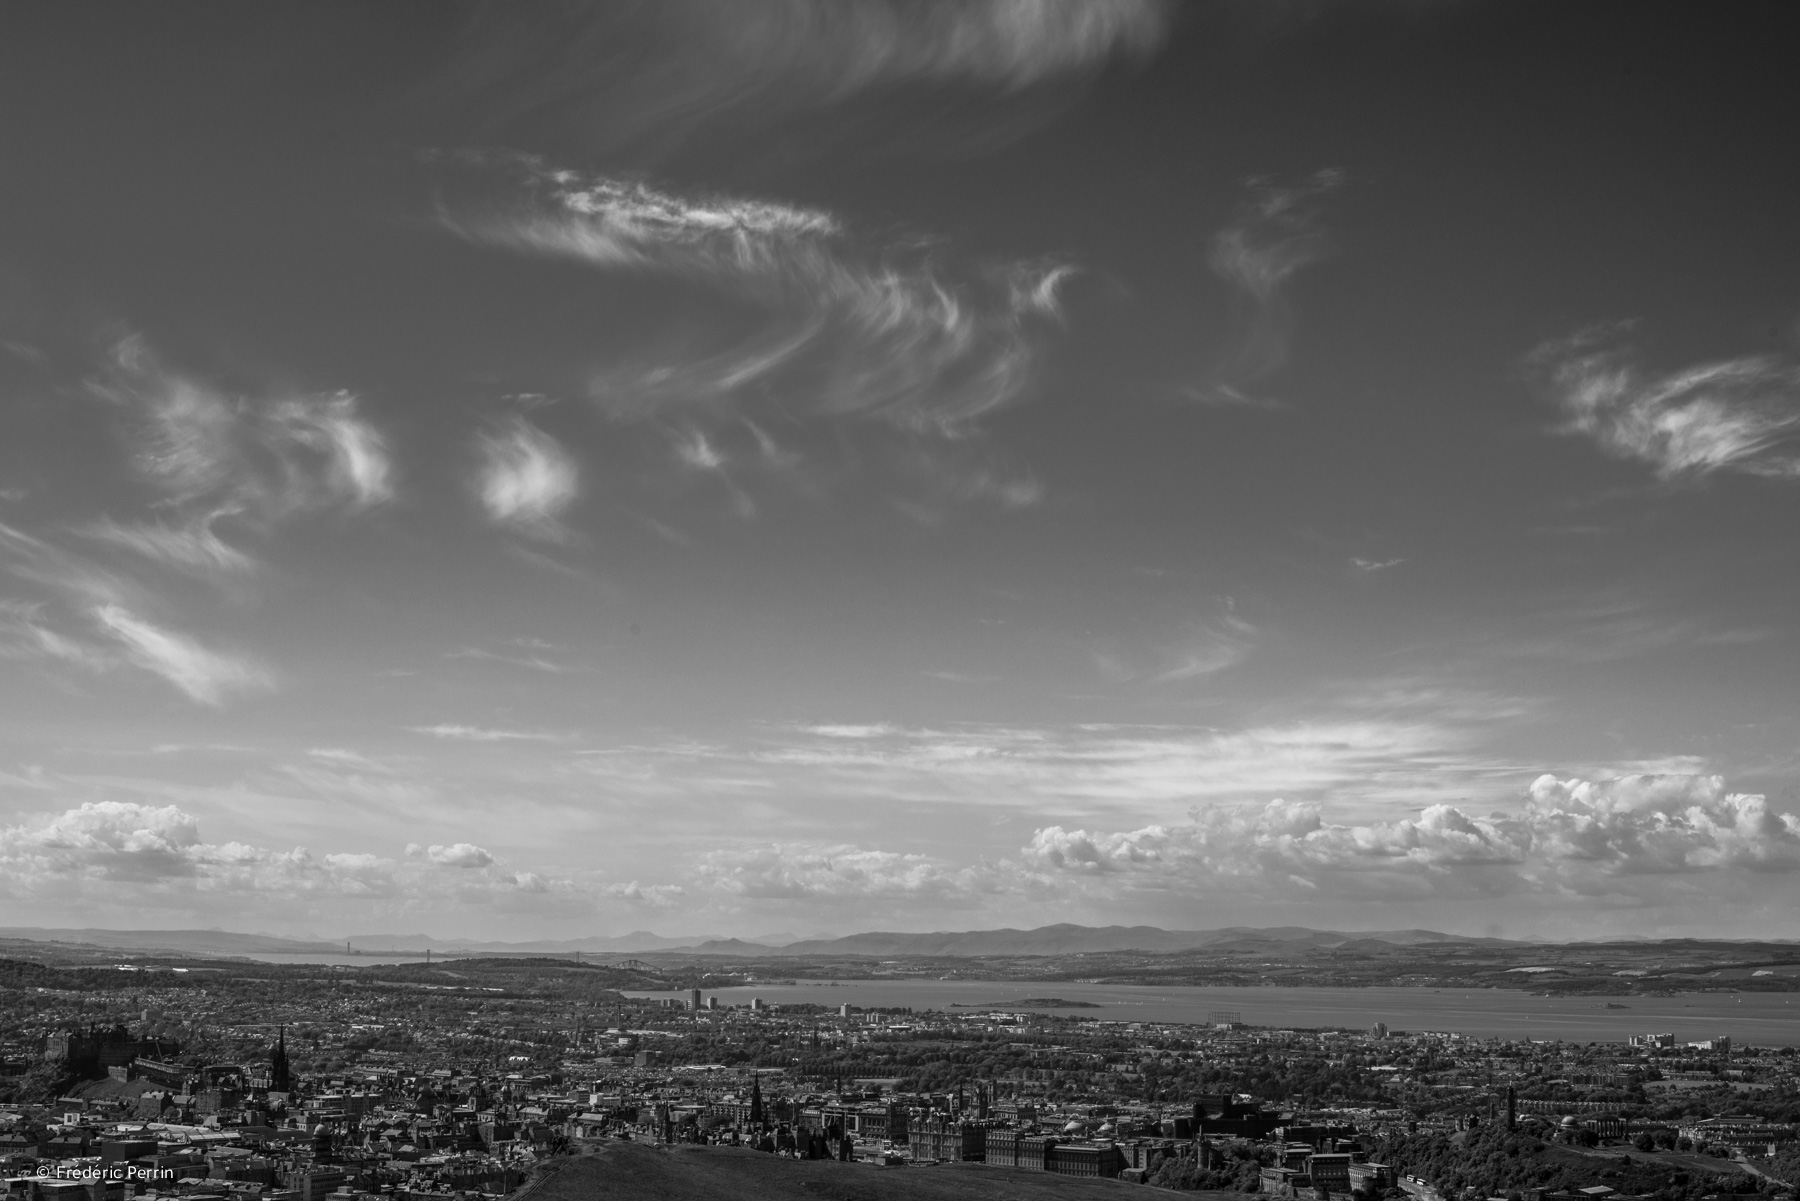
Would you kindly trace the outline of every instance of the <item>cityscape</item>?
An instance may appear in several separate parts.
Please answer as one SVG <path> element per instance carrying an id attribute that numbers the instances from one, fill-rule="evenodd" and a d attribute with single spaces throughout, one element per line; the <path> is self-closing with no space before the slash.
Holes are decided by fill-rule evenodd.
<path id="1" fill-rule="evenodd" d="M 0 1201 L 1072 1201 L 1189 1195 L 1208 1201 L 1795 1201 L 1800 1189 L 1800 79 L 1793 0 L 571 0 L 0 0 Z"/>
<path id="2" fill-rule="evenodd" d="M 833 1002 L 832 991 L 905 973 L 936 979 L 945 959 L 784 959 L 800 980 L 703 952 L 655 950 L 637 956 L 452 954 L 400 963 L 302 965 L 9 938 L 0 972 L 0 1134 L 9 1198 L 102 1201 L 139 1196 L 234 1201 L 474 1199 L 577 1188 L 585 1162 L 617 1153 L 709 1147 L 885 1170 L 977 1165 L 1173 1189 L 1304 1198 L 1543 1201 L 1792 1197 L 1800 1165 L 1800 1022 L 1777 1024 L 1778 1040 L 1759 1044 L 1728 1032 L 1747 989 L 1784 1001 L 1800 987 L 1799 949 L 1770 945 L 1759 967 L 1670 994 L 1713 1004 L 1682 1019 L 1685 1030 L 1633 1029 L 1634 1015 L 1619 1014 L 1623 1039 L 1485 1036 L 1393 1025 L 1289 1027 L 1258 1020 L 1265 985 L 1231 988 L 1240 1005 L 1180 1022 L 1113 1018 L 1101 1004 L 1048 994 L 926 1008 Z M 992 993 L 1019 990 L 1021 974 L 1052 977 L 1032 991 L 1076 991 L 1066 973 L 1001 971 L 988 958 L 961 961 L 959 975 Z M 1537 959 L 1607 964 L 1608 947 L 1521 947 Z M 1693 947 L 1650 944 L 1636 954 L 1683 955 L 1692 969 Z M 1449 939 L 1437 949 L 1478 960 L 1484 948 Z M 1627 1011 L 1612 995 L 1575 991 L 1589 1004 Z M 816 1001 L 786 999 L 808 983 Z"/>

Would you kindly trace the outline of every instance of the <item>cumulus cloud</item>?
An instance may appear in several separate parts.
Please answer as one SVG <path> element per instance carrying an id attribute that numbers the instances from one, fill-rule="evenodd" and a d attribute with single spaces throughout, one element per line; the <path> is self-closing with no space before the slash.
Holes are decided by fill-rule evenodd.
<path id="1" fill-rule="evenodd" d="M 1656 873 L 1724 869 L 1790 871 L 1800 867 L 1800 816 L 1774 811 L 1763 794 L 1729 793 L 1718 775 L 1632 776 L 1594 782 L 1543 775 L 1528 790 L 1526 818 L 1542 855 L 1570 862 L 1591 863 L 1619 872 Z"/>
<path id="2" fill-rule="evenodd" d="M 495 862 L 494 856 L 486 849 L 470 843 L 462 842 L 449 845 L 432 845 L 425 849 L 425 856 L 431 862 L 438 865 L 465 869 L 487 867 Z"/>
<path id="3" fill-rule="evenodd" d="M 1209 264 L 1234 290 L 1238 311 L 1233 350 L 1189 395 L 1202 402 L 1263 408 L 1280 408 L 1280 402 L 1253 392 L 1254 385 L 1283 367 L 1290 357 L 1295 316 L 1286 294 L 1293 277 L 1322 256 L 1327 243 L 1319 212 L 1319 198 L 1345 183 L 1345 173 L 1327 168 L 1296 186 L 1281 186 L 1267 180 L 1252 180 L 1251 195 L 1237 219 L 1214 235 L 1209 248 Z"/>
<path id="4" fill-rule="evenodd" d="M 176 806 L 156 807 L 127 802 L 102 801 L 83 804 L 39 825 L 0 829 L 0 861 L 10 888 L 22 892 L 50 880 L 63 880 L 76 887 L 91 883 L 111 887 L 178 888 L 199 893 L 335 889 L 367 894 L 392 887 L 386 872 L 389 862 L 361 855 L 312 856 L 301 847 L 283 853 L 238 843 L 212 844 L 202 841 L 198 820 Z"/>
<path id="5" fill-rule="evenodd" d="M 603 269 L 648 272 L 684 279 L 756 307 L 765 315 L 760 330 L 709 350 L 695 349 L 679 359 L 617 365 L 595 374 L 593 395 L 612 414 L 631 419 L 682 410 L 693 420 L 771 391 L 816 416 L 867 416 L 913 432 L 948 434 L 1019 398 L 1036 374 L 1041 331 L 1061 316 L 1060 288 L 1074 270 L 1064 262 L 1016 262 L 955 270 L 933 246 L 889 245 L 872 256 L 858 249 L 838 218 L 820 210 L 740 197 L 678 195 L 635 181 L 551 171 L 523 161 L 527 199 L 483 216 L 444 209 L 445 227 L 474 242 L 575 260 Z"/>
<path id="6" fill-rule="evenodd" d="M 575 462 L 555 439 L 522 418 L 513 418 L 501 432 L 480 435 L 478 444 L 483 460 L 479 481 L 479 496 L 490 519 L 540 537 L 561 538 L 564 530 L 557 518 L 579 494 L 579 471 Z"/>
<path id="7" fill-rule="evenodd" d="M 667 908 L 677 903 L 687 891 L 678 885 L 645 885 L 636 880 L 627 882 L 598 885 L 597 893 L 606 900 L 617 900 L 660 908 Z"/>
<path id="8" fill-rule="evenodd" d="M 271 683 L 266 673 L 251 661 L 211 650 L 189 637 L 154 625 L 118 605 L 102 605 L 93 610 L 97 623 L 123 647 L 128 658 L 142 668 L 159 675 L 196 701 L 216 706 L 232 693 L 267 687 Z"/>
<path id="9" fill-rule="evenodd" d="M 1433 804 L 1414 817 L 1360 824 L 1330 823 L 1318 803 L 1276 800 L 1260 806 L 1213 805 L 1194 810 L 1188 824 L 1152 825 L 1117 833 L 1052 826 L 1038 829 L 1020 855 L 1024 867 L 1054 876 L 1140 881 L 1159 887 L 1203 890 L 1220 877 L 1333 891 L 1510 892 L 1549 887 L 1584 893 L 1617 886 L 1621 878 L 1713 871 L 1785 872 L 1800 869 L 1800 816 L 1775 812 L 1762 795 L 1728 793 L 1717 776 L 1636 776 L 1598 781 L 1562 780 L 1546 774 L 1529 786 L 1521 812 L 1475 815 L 1449 804 Z"/>
<path id="10" fill-rule="evenodd" d="M 1564 417 L 1563 431 L 1587 437 L 1612 457 L 1649 464 L 1662 479 L 1699 478 L 1722 471 L 1784 479 L 1800 478 L 1800 366 L 1778 355 L 1756 355 L 1701 364 L 1658 375 L 1639 366 L 1633 348 L 1622 339 L 1623 326 L 1596 328 L 1538 348 L 1528 361 Z"/>
<path id="11" fill-rule="evenodd" d="M 0 828 L 0 896 L 31 900 L 52 886 L 77 898 L 88 891 L 116 902 L 198 910 L 234 897 L 245 903 L 377 902 L 390 909 L 463 903 L 479 906 L 513 903 L 588 911 L 608 903 L 666 904 L 681 889 L 509 869 L 487 849 L 465 842 L 411 848 L 399 860 L 365 852 L 314 855 L 302 846 L 283 851 L 238 842 L 210 843 L 203 838 L 198 818 L 176 806 L 154 806 L 131 802 L 88 802 L 40 822 Z"/>

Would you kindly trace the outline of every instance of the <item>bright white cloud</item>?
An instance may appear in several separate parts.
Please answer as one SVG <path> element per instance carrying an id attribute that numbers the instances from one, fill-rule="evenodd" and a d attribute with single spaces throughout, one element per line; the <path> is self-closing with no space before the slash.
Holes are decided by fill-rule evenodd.
<path id="1" fill-rule="evenodd" d="M 1717 775 L 1677 776 L 1635 776 L 1593 782 L 1545 775 L 1537 779 L 1528 790 L 1526 821 L 1531 827 L 1538 852 L 1548 858 L 1597 865 L 1616 872 L 1654 873 L 1725 869 L 1786 872 L 1800 868 L 1800 816 L 1773 811 L 1764 795 L 1729 793 Z"/>
<path id="2" fill-rule="evenodd" d="M 487 849 L 465 842 L 412 847 L 399 860 L 365 852 L 314 854 L 302 847 L 279 851 L 238 842 L 210 843 L 203 839 L 198 819 L 179 807 L 102 800 L 86 803 L 41 822 L 0 828 L 0 896 L 32 901 L 48 888 L 67 892 L 68 899 L 154 907 L 174 911 L 211 911 L 230 898 L 251 906 L 303 905 L 349 916 L 335 901 L 374 907 L 354 912 L 443 910 L 448 905 L 524 907 L 540 914 L 594 913 L 598 907 L 623 904 L 664 905 L 680 894 L 680 887 L 611 882 L 582 876 L 511 870 Z"/>
<path id="3" fill-rule="evenodd" d="M 1778 478 L 1800 478 L 1800 366 L 1774 355 L 1751 356 L 1692 366 L 1658 376 L 1643 370 L 1616 326 L 1584 332 L 1539 348 L 1529 359 L 1565 417 L 1564 431 L 1591 438 L 1608 455 L 1649 464 L 1662 479 L 1695 478 L 1723 471 Z"/>
<path id="4" fill-rule="evenodd" d="M 541 537 L 560 537 L 564 534 L 557 518 L 579 494 L 579 470 L 575 462 L 556 440 L 522 418 L 514 418 L 500 432 L 480 435 L 479 446 L 483 461 L 477 489 L 489 519 Z"/>
<path id="5" fill-rule="evenodd" d="M 466 869 L 487 867 L 495 862 L 494 856 L 484 848 L 464 841 L 449 845 L 430 845 L 424 852 L 430 862 L 442 866 Z"/>
<path id="6" fill-rule="evenodd" d="M 1098 832 L 1054 826 L 1038 829 L 1021 855 L 1024 867 L 1052 875 L 1203 892 L 1245 881 L 1279 889 L 1291 885 L 1327 893 L 1499 894 L 1551 888 L 1584 894 L 1617 888 L 1628 878 L 1711 871 L 1786 872 L 1800 869 L 1800 817 L 1774 812 L 1763 796 L 1727 793 L 1718 776 L 1639 776 L 1592 782 L 1543 776 L 1530 785 L 1522 812 L 1475 815 L 1447 803 L 1428 806 L 1418 816 L 1363 824 L 1329 823 L 1318 803 L 1275 800 L 1260 806 L 1212 805 L 1195 810 L 1186 825 L 1152 825 L 1124 832 Z"/>
<path id="7" fill-rule="evenodd" d="M 200 703 L 219 705 L 231 694 L 268 687 L 271 682 L 266 672 L 251 661 L 210 650 L 189 637 L 159 627 L 115 604 L 97 606 L 92 614 L 99 626 L 122 646 L 129 661 L 160 676 Z"/>

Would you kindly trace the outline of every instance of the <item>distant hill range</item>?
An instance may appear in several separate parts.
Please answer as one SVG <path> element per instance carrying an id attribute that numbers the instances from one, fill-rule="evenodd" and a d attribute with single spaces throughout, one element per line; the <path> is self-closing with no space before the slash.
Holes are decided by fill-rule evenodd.
<path id="1" fill-rule="evenodd" d="M 370 934 L 349 936 L 338 948 L 347 945 L 357 951 L 379 951 L 412 950 L 421 952 L 426 948 L 456 953 L 474 952 L 564 954 L 577 952 L 628 953 L 694 946 L 699 943 L 722 941 L 713 935 L 664 936 L 645 931 L 637 931 L 623 936 L 508 942 L 435 937 L 428 934 Z"/>
<path id="2" fill-rule="evenodd" d="M 216 955 L 305 954 L 342 953 L 342 945 L 316 940 L 299 940 L 263 934 L 249 934 L 213 929 L 163 930 L 116 930 L 89 928 L 0 927 L 0 940 L 63 943 L 148 953 Z"/>
<path id="3" fill-rule="evenodd" d="M 1008 928 L 965 932 L 873 932 L 781 944 L 737 939 L 663 936 L 641 931 L 622 936 L 512 942 L 441 938 L 425 934 L 364 934 L 343 940 L 301 939 L 212 929 L 127 930 L 0 927 L 0 939 L 72 944 L 145 953 L 210 956 L 317 955 L 412 953 L 529 955 L 614 954 L 661 954 L 742 958 L 836 956 L 893 958 L 1051 955 L 1136 950 L 1159 953 L 1204 949 L 1233 950 L 1278 945 L 1294 951 L 1296 943 L 1325 949 L 1365 943 L 1393 947 L 1446 943 L 1524 946 L 1529 944 L 1419 930 L 1356 932 L 1319 931 L 1301 927 L 1233 927 L 1200 931 L 1172 931 L 1150 926 L 1087 926 L 1060 924 L 1025 930 Z"/>
<path id="4" fill-rule="evenodd" d="M 1087 926 L 1060 924 L 1026 930 L 1007 928 L 980 931 L 919 933 L 871 932 L 830 939 L 804 940 L 776 948 L 735 939 L 710 941 L 671 950 L 700 955 L 765 956 L 977 957 L 981 956 L 1058 955 L 1136 950 L 1156 953 L 1280 944 L 1306 944 L 1328 949 L 1362 942 L 1398 946 L 1447 943 L 1492 945 L 1528 945 L 1499 939 L 1467 937 L 1426 930 L 1355 932 L 1319 931 L 1301 927 L 1235 927 L 1196 931 L 1173 931 L 1151 926 Z"/>

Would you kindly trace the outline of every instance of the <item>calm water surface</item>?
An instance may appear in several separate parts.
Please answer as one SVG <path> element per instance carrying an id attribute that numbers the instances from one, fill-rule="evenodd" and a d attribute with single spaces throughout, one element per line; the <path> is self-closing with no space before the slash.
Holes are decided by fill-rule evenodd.
<path id="1" fill-rule="evenodd" d="M 1669 1031 L 1684 1041 L 1728 1035 L 1735 1041 L 1761 1045 L 1800 1044 L 1800 993 L 1706 993 L 1670 997 L 1552 998 L 1512 990 L 1476 989 L 1131 986 L 1067 983 L 897 980 L 810 982 L 712 990 L 722 1004 L 746 1004 L 754 996 L 766 1002 L 950 1010 L 953 1004 L 989 1004 L 1107 1020 L 1206 1023 L 1214 1011 L 1236 1011 L 1244 1022 L 1262 1026 L 1366 1028 L 1381 1020 L 1394 1030 L 1455 1031 L 1469 1036 L 1623 1042 L 1630 1034 Z M 1019 999 L 1050 997 L 1093 1003 L 1100 1008 L 1050 1010 L 1018 1005 Z M 658 997 L 687 994 L 631 993 L 635 996 Z"/>
<path id="2" fill-rule="evenodd" d="M 279 964 L 307 964 L 331 966 L 365 967 L 406 963 L 425 962 L 425 956 L 400 953 L 369 952 L 359 955 L 300 953 L 272 953 L 248 954 L 240 957 L 260 962 Z M 432 962 L 448 962 L 445 956 L 435 955 Z"/>

